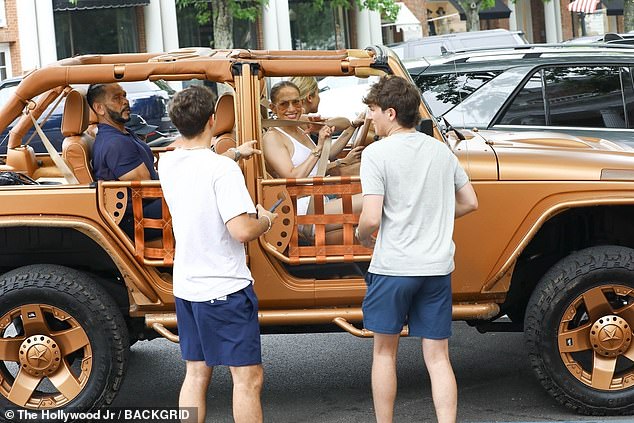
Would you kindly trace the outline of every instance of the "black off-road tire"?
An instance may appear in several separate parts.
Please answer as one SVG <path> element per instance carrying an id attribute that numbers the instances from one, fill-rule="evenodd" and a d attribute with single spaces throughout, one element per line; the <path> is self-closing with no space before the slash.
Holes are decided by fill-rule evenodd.
<path id="1" fill-rule="evenodd" d="M 624 292 L 630 292 L 624 296 L 631 305 L 634 286 L 634 250 L 617 246 L 597 246 L 575 252 L 555 264 L 542 278 L 533 293 L 528 304 L 525 319 L 525 336 L 530 362 L 540 382 L 555 399 L 566 406 L 580 413 L 588 415 L 621 415 L 634 413 L 634 386 L 625 386 L 621 389 L 611 381 L 608 389 L 596 389 L 592 386 L 593 380 L 588 383 L 587 372 L 584 384 L 583 377 L 575 377 L 562 358 L 565 351 L 561 350 L 558 342 L 561 331 L 567 331 L 563 327 L 569 324 L 569 318 L 577 305 L 582 304 L 580 314 L 584 325 L 595 320 L 591 313 L 586 312 L 587 322 L 583 321 L 583 309 L 588 306 L 584 296 L 592 292 L 602 292 L 612 308 L 611 297 L 618 298 L 616 308 L 611 309 L 613 316 L 626 309 L 620 294 Z M 632 327 L 634 322 L 629 311 L 625 322 L 621 322 L 624 327 Z M 630 362 L 631 367 L 619 370 L 630 377 L 634 372 L 634 363 Z M 587 354 L 597 354 L 596 349 L 591 348 L 594 341 L 590 340 Z M 590 323 L 588 332 L 596 327 Z M 619 294 L 611 295 L 611 290 L 616 290 Z M 561 335 L 565 341 L 567 335 Z"/>
<path id="2" fill-rule="evenodd" d="M 59 265 L 29 265 L 14 270 L 0 276 L 0 317 L 26 304 L 44 305 L 51 310 L 60 310 L 68 315 L 83 329 L 88 340 L 92 355 L 89 377 L 79 392 L 73 399 L 57 408 L 71 408 L 75 411 L 88 411 L 112 403 L 121 385 L 127 364 L 129 344 L 126 324 L 114 301 L 103 288 L 85 273 Z M 0 406 L 15 406 L 5 397 L 0 395 Z"/>

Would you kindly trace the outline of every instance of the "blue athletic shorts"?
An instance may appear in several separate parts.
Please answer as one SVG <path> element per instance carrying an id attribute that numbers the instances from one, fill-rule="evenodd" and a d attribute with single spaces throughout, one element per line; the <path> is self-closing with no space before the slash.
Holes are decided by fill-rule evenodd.
<path id="1" fill-rule="evenodd" d="M 258 319 L 258 302 L 252 284 L 245 288 L 228 296 L 224 299 L 219 299 L 202 302 L 191 302 L 176 297 L 176 308 L 180 346 L 182 358 L 188 361 L 205 361 L 208 366 L 224 365 L 237 367 L 261 364 L 261 354 L 260 331 Z"/>
<path id="2" fill-rule="evenodd" d="M 452 310 L 451 275 L 439 276 L 390 276 L 374 274 L 369 271 L 366 275 L 367 292 L 363 302 L 364 327 L 377 333 L 384 334 L 396 334 L 400 333 L 404 325 L 408 323 L 410 336 L 420 337 L 430 339 L 448 339 L 451 335 Z"/>

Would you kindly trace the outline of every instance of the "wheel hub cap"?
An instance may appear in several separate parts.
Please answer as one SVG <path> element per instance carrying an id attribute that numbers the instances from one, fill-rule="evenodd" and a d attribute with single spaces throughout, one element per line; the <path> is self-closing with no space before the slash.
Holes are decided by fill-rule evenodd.
<path id="1" fill-rule="evenodd" d="M 594 350 L 599 354 L 606 357 L 616 357 L 627 351 L 631 343 L 632 335 L 631 329 L 625 320 L 618 316 L 614 315 L 608 315 L 597 320 L 593 325 L 591 330 L 590 339 Z"/>
<path id="2" fill-rule="evenodd" d="M 23 370 L 33 376 L 44 376 L 53 373 L 60 365 L 61 352 L 59 347 L 54 340 L 44 335 L 34 335 L 24 340 L 21 345 L 20 350 L 20 364 Z"/>

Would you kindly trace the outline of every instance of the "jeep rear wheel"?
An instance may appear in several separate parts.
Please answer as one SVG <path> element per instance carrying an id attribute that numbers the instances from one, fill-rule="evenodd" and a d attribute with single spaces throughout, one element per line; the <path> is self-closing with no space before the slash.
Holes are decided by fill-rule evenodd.
<path id="1" fill-rule="evenodd" d="M 580 412 L 593 415 L 626 414 L 634 411 L 634 345 L 632 333 L 634 322 L 634 250 L 615 246 L 591 247 L 577 252 L 563 259 L 545 274 L 535 290 L 529 302 L 525 322 L 525 333 L 531 364 L 541 383 L 559 402 Z"/>
<path id="2" fill-rule="evenodd" d="M 17 269 L 4 275 L 0 284 L 0 379 L 0 391 L 2 403 L 30 409 L 46 409 L 70 406 L 77 410 L 89 410 L 112 401 L 121 383 L 127 359 L 127 329 L 124 321 L 114 302 L 103 289 L 85 274 L 66 267 L 51 265 L 34 265 Z"/>

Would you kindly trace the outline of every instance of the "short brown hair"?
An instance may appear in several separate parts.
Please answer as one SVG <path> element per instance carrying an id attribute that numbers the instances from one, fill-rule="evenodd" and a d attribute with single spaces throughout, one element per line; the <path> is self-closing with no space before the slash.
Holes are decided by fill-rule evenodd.
<path id="1" fill-rule="evenodd" d="M 413 128 L 420 122 L 421 118 L 419 107 L 421 103 L 421 94 L 415 86 L 404 78 L 392 75 L 387 75 L 382 77 L 378 82 L 372 85 L 367 95 L 363 98 L 363 102 L 367 105 L 372 105 L 377 106 L 384 110 L 391 108 L 396 111 L 396 119 L 399 125 L 406 128 Z"/>
<path id="2" fill-rule="evenodd" d="M 169 110 L 169 116 L 172 122 L 183 136 L 187 138 L 191 138 L 196 136 L 203 132 L 206 124 L 210 116 L 214 114 L 215 110 L 215 95 L 212 90 L 204 86 L 195 85 L 182 90 L 173 97 L 170 103 Z"/>

